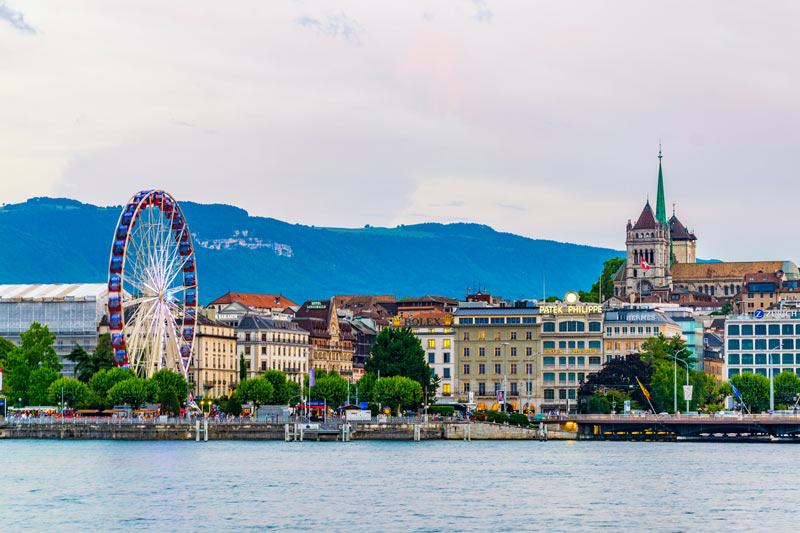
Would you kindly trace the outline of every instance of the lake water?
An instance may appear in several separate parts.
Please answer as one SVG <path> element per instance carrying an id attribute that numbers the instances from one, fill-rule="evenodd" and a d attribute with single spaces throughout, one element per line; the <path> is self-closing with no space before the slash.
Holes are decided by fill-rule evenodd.
<path id="1" fill-rule="evenodd" d="M 637 530 L 682 531 L 797 530 L 800 521 L 799 446 L 770 444 L 578 442 L 346 442 L 207 442 L 16 441 L 0 441 L 0 531 L 241 531 L 267 529 L 329 531 L 408 531 Z"/>

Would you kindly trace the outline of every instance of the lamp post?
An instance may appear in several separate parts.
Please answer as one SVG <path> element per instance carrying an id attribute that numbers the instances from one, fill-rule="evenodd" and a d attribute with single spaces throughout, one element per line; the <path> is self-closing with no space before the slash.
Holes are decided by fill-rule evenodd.
<path id="1" fill-rule="evenodd" d="M 503 399 L 502 412 L 506 413 L 507 397 L 507 355 L 509 343 L 507 342 L 500 343 L 504 346 L 503 367 Z"/>
<path id="2" fill-rule="evenodd" d="M 685 365 L 686 371 L 686 385 L 689 386 L 689 375 L 688 360 L 680 359 L 678 356 L 678 354 L 688 351 L 688 348 L 682 348 L 677 354 L 669 356 L 674 359 L 674 398 L 673 413 L 677 411 L 677 362 L 679 361 Z M 686 400 L 686 412 L 690 411 L 689 410 L 689 400 Z"/>

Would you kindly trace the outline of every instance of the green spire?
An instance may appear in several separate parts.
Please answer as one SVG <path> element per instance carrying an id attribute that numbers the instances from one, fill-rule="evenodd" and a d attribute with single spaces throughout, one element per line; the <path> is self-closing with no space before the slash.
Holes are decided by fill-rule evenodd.
<path id="1" fill-rule="evenodd" d="M 658 222 L 668 229 L 669 229 L 666 212 L 662 169 L 661 162 L 662 156 L 660 144 L 659 147 L 659 156 L 658 154 L 659 162 L 658 184 L 656 213 L 656 218 Z"/>

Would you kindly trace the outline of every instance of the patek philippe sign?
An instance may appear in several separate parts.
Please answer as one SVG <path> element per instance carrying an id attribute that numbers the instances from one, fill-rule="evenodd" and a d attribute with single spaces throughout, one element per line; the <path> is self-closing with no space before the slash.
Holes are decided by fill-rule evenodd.
<path id="1" fill-rule="evenodd" d="M 541 305 L 539 309 L 540 314 L 567 315 L 601 313 L 603 307 L 599 304 L 586 304 L 579 302 L 578 294 L 574 292 L 568 292 L 564 298 L 564 303 L 560 304 L 551 304 Z"/>

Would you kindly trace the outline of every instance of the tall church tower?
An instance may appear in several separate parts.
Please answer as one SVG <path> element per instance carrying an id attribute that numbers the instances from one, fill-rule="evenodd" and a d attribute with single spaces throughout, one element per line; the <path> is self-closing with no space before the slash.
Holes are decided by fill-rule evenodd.
<path id="1" fill-rule="evenodd" d="M 650 296 L 655 292 L 672 291 L 672 277 L 670 269 L 672 262 L 672 243 L 669 223 L 667 219 L 661 161 L 662 155 L 659 149 L 659 168 L 658 187 L 655 212 L 654 213 L 648 200 L 635 224 L 629 220 L 626 229 L 626 242 L 627 254 L 623 279 L 615 279 L 615 291 L 617 296 L 627 298 L 631 295 Z"/>

